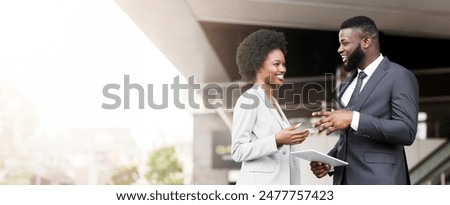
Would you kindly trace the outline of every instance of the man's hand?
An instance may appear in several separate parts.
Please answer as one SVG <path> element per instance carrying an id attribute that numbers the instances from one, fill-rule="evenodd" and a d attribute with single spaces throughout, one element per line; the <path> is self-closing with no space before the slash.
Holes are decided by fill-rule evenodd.
<path id="1" fill-rule="evenodd" d="M 349 110 L 333 110 L 331 111 L 327 111 L 315 112 L 311 114 L 316 117 L 318 116 L 323 118 L 313 124 L 313 127 L 318 127 L 318 132 L 320 133 L 324 131 L 325 130 L 327 130 L 326 134 L 328 135 L 334 132 L 335 131 L 344 129 L 348 128 L 351 124 L 353 115 L 353 112 Z"/>
<path id="2" fill-rule="evenodd" d="M 320 162 L 314 161 L 313 160 L 310 164 L 311 170 L 313 173 L 317 178 L 321 178 L 327 175 L 329 172 L 331 168 L 332 167 L 328 164 Z"/>

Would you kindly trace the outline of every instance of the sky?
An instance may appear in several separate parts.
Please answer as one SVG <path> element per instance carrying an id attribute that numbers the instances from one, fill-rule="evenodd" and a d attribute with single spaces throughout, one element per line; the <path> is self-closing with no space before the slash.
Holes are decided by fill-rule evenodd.
<path id="1" fill-rule="evenodd" d="M 123 99 L 124 75 L 129 76 L 131 83 L 139 84 L 148 92 L 148 85 L 153 85 L 153 99 L 161 99 L 162 85 L 173 83 L 175 77 L 179 75 L 182 83 L 186 80 L 171 63 L 147 37 L 116 4 L 113 0 L 71 0 L 67 1 L 51 0 L 18 0 L 16 1 L 0 1 L 0 24 L 2 28 L 0 34 L 0 81 L 14 88 L 32 102 L 38 109 L 42 120 L 48 129 L 53 130 L 69 128 L 90 128 L 127 127 L 131 128 L 134 136 L 143 149 L 149 149 L 156 143 L 169 143 L 181 140 L 190 140 L 192 136 L 192 114 L 184 110 L 175 108 L 170 100 L 168 109 L 156 110 L 147 106 L 143 109 L 138 109 L 136 91 L 131 91 L 131 109 L 124 109 L 123 104 L 117 109 L 107 110 L 102 108 L 103 103 L 112 104 L 111 99 L 105 97 L 102 92 L 104 87 L 109 84 L 119 84 L 122 90 L 109 90 Z M 148 135 L 159 136 L 160 139 L 150 139 Z"/>

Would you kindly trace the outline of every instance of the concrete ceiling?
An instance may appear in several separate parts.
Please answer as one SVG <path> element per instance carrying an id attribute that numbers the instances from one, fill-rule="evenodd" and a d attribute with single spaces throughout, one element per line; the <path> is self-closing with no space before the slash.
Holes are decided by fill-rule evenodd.
<path id="1" fill-rule="evenodd" d="M 229 82 L 231 78 L 223 66 L 201 27 L 200 22 L 227 23 L 242 25 L 277 27 L 337 31 L 338 27 L 343 20 L 356 15 L 367 15 L 375 20 L 379 29 L 384 33 L 404 36 L 446 39 L 450 39 L 450 0 L 397 0 L 393 1 L 353 0 L 221 0 L 114 0 L 125 12 L 159 48 L 171 61 L 185 77 L 195 75 L 195 81 L 200 83 L 215 82 Z"/>

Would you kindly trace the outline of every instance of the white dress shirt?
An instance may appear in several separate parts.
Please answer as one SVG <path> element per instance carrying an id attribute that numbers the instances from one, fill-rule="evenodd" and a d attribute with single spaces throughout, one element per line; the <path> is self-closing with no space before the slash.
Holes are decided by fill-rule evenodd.
<path id="1" fill-rule="evenodd" d="M 383 59 L 384 58 L 381 53 L 380 56 L 363 70 L 362 70 L 358 68 L 358 75 L 360 71 L 364 71 L 367 76 L 368 77 L 364 78 L 362 83 L 361 90 L 362 90 L 369 79 Z M 343 94 L 341 99 L 343 103 L 346 107 L 356 86 L 357 77 L 356 77 L 347 88 Z M 357 130 L 359 125 L 359 123 L 360 113 L 356 111 L 353 111 L 353 115 L 351 125 L 352 129 Z"/>

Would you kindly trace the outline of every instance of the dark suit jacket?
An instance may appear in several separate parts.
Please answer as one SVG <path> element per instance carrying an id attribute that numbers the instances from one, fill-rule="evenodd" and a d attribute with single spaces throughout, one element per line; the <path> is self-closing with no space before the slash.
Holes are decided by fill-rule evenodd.
<path id="1" fill-rule="evenodd" d="M 357 132 L 350 127 L 346 131 L 341 131 L 339 139 L 335 146 L 328 154 L 346 161 L 350 164 L 345 167 L 335 167 L 335 171 L 333 177 L 333 184 L 410 184 L 408 167 L 404 150 L 404 145 L 411 145 L 415 139 L 417 127 L 419 89 L 417 80 L 413 73 L 405 68 L 388 60 L 386 56 L 376 69 L 361 91 L 352 110 L 360 112 L 360 120 Z M 342 95 L 355 76 L 353 75 L 345 80 L 341 85 L 338 96 Z"/>

